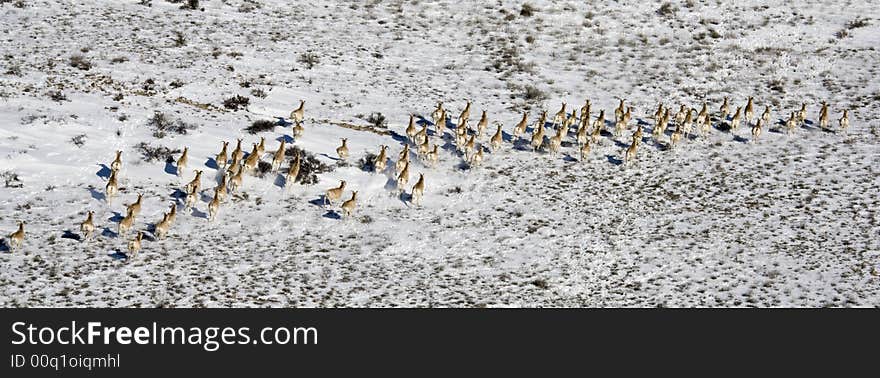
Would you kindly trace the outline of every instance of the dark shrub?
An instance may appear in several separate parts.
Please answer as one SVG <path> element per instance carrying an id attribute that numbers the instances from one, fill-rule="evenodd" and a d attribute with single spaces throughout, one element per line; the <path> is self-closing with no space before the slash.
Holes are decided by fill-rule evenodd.
<path id="1" fill-rule="evenodd" d="M 374 165 L 377 155 L 372 153 L 368 153 L 358 161 L 357 165 L 362 171 L 369 172 L 373 172 L 375 169 L 375 165 Z"/>
<path id="2" fill-rule="evenodd" d="M 141 142 L 134 147 L 140 152 L 146 162 L 160 161 L 173 162 L 175 155 L 182 151 L 178 149 L 170 149 L 164 146 L 153 146 L 143 142 Z"/>
<path id="3" fill-rule="evenodd" d="M 258 120 L 253 122 L 250 126 L 244 129 L 251 134 L 256 134 L 262 132 L 272 131 L 276 125 L 276 123 L 272 121 L 266 120 Z"/>
<path id="4" fill-rule="evenodd" d="M 318 181 L 317 175 L 323 173 L 332 171 L 332 167 L 325 164 L 319 160 L 312 154 L 295 146 L 291 146 L 285 152 L 285 156 L 300 156 L 301 159 L 300 168 L 296 181 L 304 185 L 312 185 L 317 183 Z"/>
<path id="5" fill-rule="evenodd" d="M 244 96 L 236 95 L 227 99 L 223 101 L 224 107 L 231 110 L 235 111 L 246 108 L 249 104 L 249 98 Z"/>
<path id="6" fill-rule="evenodd" d="M 169 132 L 183 135 L 187 134 L 188 130 L 193 130 L 197 128 L 195 125 L 189 124 L 179 120 L 174 120 L 157 110 L 152 117 L 147 122 L 147 126 L 152 127 L 154 130 L 153 136 L 161 139 Z"/>

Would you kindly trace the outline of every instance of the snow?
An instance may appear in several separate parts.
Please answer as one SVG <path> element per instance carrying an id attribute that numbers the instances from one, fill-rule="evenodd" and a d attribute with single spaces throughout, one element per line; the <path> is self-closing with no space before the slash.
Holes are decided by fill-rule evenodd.
<path id="1" fill-rule="evenodd" d="M 712 1 L 671 1 L 674 13 L 660 14 L 660 3 L 636 2 L 529 1 L 536 11 L 521 16 L 522 2 L 387 1 L 383 2 L 201 0 L 202 10 L 184 10 L 169 1 L 51 1 L 27 0 L 24 7 L 0 3 L 3 53 L 0 86 L 0 173 L 16 174 L 22 183 L 0 186 L 0 228 L 6 236 L 25 220 L 27 236 L 22 250 L 0 250 L 0 305 L 7 307 L 339 307 L 824 306 L 880 306 L 880 144 L 880 82 L 877 78 L 880 16 L 871 1 L 741 1 L 731 5 Z M 427 117 L 441 100 L 454 123 L 466 100 L 472 100 L 471 125 L 485 109 L 490 121 L 484 145 L 499 122 L 508 135 L 526 110 L 532 123 L 545 108 L 552 117 L 563 102 L 579 110 L 586 98 L 611 121 L 619 99 L 634 107 L 633 122 L 643 124 L 645 139 L 632 166 L 620 166 L 631 130 L 618 138 L 606 134 L 583 162 L 570 134 L 559 156 L 515 148 L 509 140 L 478 167 L 467 167 L 448 137 L 436 169 L 424 165 L 413 155 L 406 195 L 396 195 L 394 175 L 361 171 L 356 161 L 388 144 L 392 167 L 404 145 L 392 135 L 356 130 L 339 124 L 369 127 L 368 115 L 383 113 L 391 132 L 403 136 L 410 113 Z M 279 176 L 245 176 L 242 195 L 223 204 L 216 223 L 205 219 L 218 172 L 205 163 L 219 152 L 222 142 L 242 138 L 244 152 L 265 136 L 267 163 L 283 137 L 334 167 L 315 184 L 283 188 Z M 747 124 L 732 133 L 713 128 L 708 138 L 688 139 L 671 151 L 651 139 L 652 115 L 660 101 L 676 110 L 680 104 L 716 111 L 725 95 L 735 108 L 754 95 L 757 115 L 769 104 L 776 122 L 807 103 L 809 123 L 790 136 L 773 125 L 753 144 Z M 143 249 L 134 259 L 121 258 L 132 235 L 117 237 L 115 223 L 139 192 L 146 196 L 134 228 L 148 231 L 174 201 L 173 194 L 193 177 L 192 169 L 204 170 L 201 200 L 190 214 L 180 211 L 168 238 L 158 241 L 148 232 Z M 189 167 L 180 179 L 164 161 L 146 162 L 135 147 L 140 142 L 177 149 L 189 146 Z M 284 118 L 305 99 L 305 135 L 294 139 L 290 124 L 254 135 L 243 130 L 255 120 Z M 359 202 L 354 218 L 340 218 L 339 206 L 320 207 L 322 193 L 346 180 L 345 200 L 357 189 Z M 157 111 L 198 128 L 157 139 L 146 123 Z M 102 198 L 108 169 L 116 149 L 124 151 L 120 194 L 110 205 Z M 834 129 L 843 109 L 849 109 L 850 130 L 829 132 L 814 127 L 821 101 L 829 103 Z M 88 243 L 74 239 L 87 211 L 93 210 L 100 236 Z M 420 172 L 425 174 L 426 192 L 420 208 L 406 200 Z M 250 98 L 246 110 L 224 109 L 223 100 L 236 95 Z M 345 137 L 352 152 L 347 164 L 337 166 L 336 149 Z M 87 71 L 70 66 L 70 57 L 79 54 L 92 63 Z M 525 98 L 527 85 L 542 91 L 544 98 Z M 312 68 L 299 60 L 304 52 L 319 58 Z M 845 25 L 861 16 L 869 22 L 849 30 Z M 185 45 L 175 46 L 174 31 L 184 34 Z M 71 141 L 85 134 L 81 147 Z"/>

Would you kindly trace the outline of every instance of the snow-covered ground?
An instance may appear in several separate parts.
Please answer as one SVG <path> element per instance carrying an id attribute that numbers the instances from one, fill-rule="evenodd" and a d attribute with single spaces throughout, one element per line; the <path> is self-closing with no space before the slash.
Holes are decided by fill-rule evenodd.
<path id="1" fill-rule="evenodd" d="M 6 236 L 25 220 L 27 236 L 22 250 L 0 250 L 0 306 L 200 307 L 279 306 L 880 306 L 880 78 L 880 13 L 871 1 L 671 1 L 667 3 L 600 1 L 362 1 L 202 0 L 195 11 L 167 1 L 22 0 L 0 2 L 0 175 L 0 228 Z M 467 100 L 472 100 L 471 125 L 487 110 L 490 136 L 498 122 L 507 134 L 502 151 L 487 154 L 482 167 L 466 167 L 448 135 L 437 168 L 426 167 L 414 156 L 406 195 L 396 195 L 393 172 L 376 174 L 359 169 L 357 161 L 385 144 L 396 161 L 410 113 L 429 118 L 437 101 L 444 101 L 453 123 Z M 215 223 L 205 218 L 218 173 L 211 160 L 224 142 L 242 138 L 245 151 L 265 136 L 267 162 L 283 138 L 334 167 L 315 184 L 282 188 L 283 178 L 245 176 L 242 193 L 224 203 Z M 583 162 L 571 134 L 558 155 L 515 148 L 508 135 L 525 110 L 533 122 L 544 108 L 554 115 L 563 101 L 578 110 L 586 98 L 611 121 L 620 98 L 635 108 L 630 132 L 618 138 L 606 133 Z M 806 103 L 809 122 L 790 136 L 774 124 L 753 144 L 748 125 L 730 133 L 714 127 L 707 139 L 694 138 L 668 150 L 668 133 L 657 144 L 651 136 L 657 104 L 719 107 L 724 95 L 737 107 L 754 95 L 758 112 L 770 104 L 774 123 Z M 141 252 L 130 261 L 122 258 L 133 235 L 116 237 L 116 223 L 139 192 L 146 196 L 134 228 L 147 231 L 158 222 L 194 169 L 204 170 L 201 200 L 190 213 L 181 210 L 167 240 L 156 240 L 149 231 Z M 172 163 L 145 160 L 137 144 L 189 149 L 189 168 L 179 180 Z M 255 135 L 243 130 L 255 121 L 285 118 L 305 99 L 305 135 L 295 139 L 289 123 Z M 322 193 L 346 179 L 345 199 L 358 190 L 356 216 L 340 219 L 339 206 L 320 206 Z M 109 167 L 116 149 L 124 151 L 120 195 L 109 205 L 103 198 Z M 822 100 L 830 105 L 832 127 L 847 108 L 852 125 L 846 133 L 822 131 L 815 125 Z M 170 132 L 158 139 L 148 123 L 156 111 L 195 128 L 183 135 Z M 622 166 L 623 152 L 636 122 L 646 131 L 634 165 Z M 99 236 L 90 242 L 79 241 L 79 223 L 93 210 Z M 357 130 L 373 112 L 386 116 L 390 133 Z M 420 171 L 425 174 L 425 199 L 420 208 L 407 200 Z M 336 163 L 340 138 L 347 138 L 352 155 L 346 165 Z M 245 109 L 229 110 L 222 103 L 236 94 L 250 99 Z"/>

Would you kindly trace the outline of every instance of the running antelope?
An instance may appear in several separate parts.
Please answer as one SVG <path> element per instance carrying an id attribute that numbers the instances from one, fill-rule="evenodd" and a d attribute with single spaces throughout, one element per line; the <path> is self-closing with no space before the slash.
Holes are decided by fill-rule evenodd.
<path id="1" fill-rule="evenodd" d="M 626 111 L 621 118 L 624 121 L 624 125 L 629 124 L 630 120 L 631 122 L 632 112 L 632 107 L 627 107 Z"/>
<path id="2" fill-rule="evenodd" d="M 518 138 L 523 134 L 525 133 L 528 122 L 528 113 L 524 112 L 521 120 L 518 124 L 514 126 L 513 130 L 513 134 L 514 138 Z"/>
<path id="3" fill-rule="evenodd" d="M 631 163 L 635 158 L 637 150 L 639 144 L 637 140 L 638 139 L 634 137 L 630 145 L 626 150 L 625 152 L 624 163 L 627 164 Z"/>
<path id="4" fill-rule="evenodd" d="M 164 239 L 170 229 L 171 223 L 169 219 L 168 213 L 163 213 L 163 217 L 161 221 L 156 224 L 154 228 L 154 233 L 158 239 Z"/>
<path id="5" fill-rule="evenodd" d="M 13 249 L 22 248 L 25 237 L 24 222 L 19 220 L 18 225 L 18 229 L 13 233 L 9 235 L 9 246 L 11 250 Z"/>
<path id="6" fill-rule="evenodd" d="M 476 145 L 475 141 L 476 135 L 472 134 L 464 146 L 464 153 L 466 160 L 469 160 L 474 152 L 475 146 Z"/>
<path id="7" fill-rule="evenodd" d="M 671 136 L 670 141 L 670 147 L 673 148 L 681 141 L 682 137 L 682 131 L 680 126 L 676 126 L 675 130 Z"/>
<path id="8" fill-rule="evenodd" d="M 445 132 L 446 123 L 447 117 L 445 109 L 443 110 L 440 115 L 438 119 L 435 120 L 435 135 L 440 138 L 443 139 Z"/>
<path id="9" fill-rule="evenodd" d="M 177 212 L 177 206 L 176 202 L 172 202 L 168 213 L 168 217 L 167 219 L 169 223 L 170 224 L 171 224 L 175 221 Z"/>
<path id="10" fill-rule="evenodd" d="M 342 138 L 341 140 L 342 144 L 336 150 L 337 153 L 341 160 L 347 160 L 349 156 L 349 149 L 347 145 L 347 138 Z"/>
<path id="11" fill-rule="evenodd" d="M 557 155 L 560 149 L 563 137 L 565 130 L 561 125 L 557 130 L 556 134 L 550 138 L 549 143 L 549 149 L 552 155 Z"/>
<path id="12" fill-rule="evenodd" d="M 424 177 L 422 173 L 420 173 L 419 179 L 413 187 L 412 190 L 412 195 L 411 202 L 417 206 L 420 206 L 424 194 L 425 184 Z"/>
<path id="13" fill-rule="evenodd" d="M 683 132 L 685 136 L 687 136 L 691 135 L 694 119 L 694 113 L 697 112 L 693 109 L 690 109 L 685 117 L 683 124 Z"/>
<path id="14" fill-rule="evenodd" d="M 343 180 L 338 187 L 333 188 L 329 189 L 325 192 L 324 201 L 324 205 L 330 204 L 332 206 L 333 202 L 340 199 L 344 191 L 347 182 Z"/>
<path id="15" fill-rule="evenodd" d="M 341 210 L 346 217 L 352 216 L 356 207 L 357 203 L 356 197 L 358 192 L 354 190 L 350 199 L 343 202 L 341 206 Z"/>
<path id="16" fill-rule="evenodd" d="M 459 119 L 461 121 L 465 121 L 469 119 L 470 112 L 471 106 L 471 101 L 467 101 L 466 107 L 465 108 L 461 113 Z"/>
<path id="17" fill-rule="evenodd" d="M 625 109 L 625 101 L 624 99 L 620 99 L 619 105 L 615 110 L 615 121 L 620 120 L 622 117 L 624 113 Z"/>
<path id="18" fill-rule="evenodd" d="M 710 131 L 711 127 L 711 118 L 707 116 L 707 117 L 704 118 L 700 129 L 701 135 L 703 138 L 707 137 Z"/>
<path id="19" fill-rule="evenodd" d="M 432 151 L 429 152 L 427 156 L 427 160 L 432 168 L 437 166 L 437 164 L 439 160 L 439 153 L 438 148 L 440 147 L 436 144 L 434 144 L 433 147 Z"/>
<path id="20" fill-rule="evenodd" d="M 436 126 L 439 122 L 444 112 L 443 106 L 443 102 L 438 102 L 438 104 L 434 111 L 431 114 L 432 120 Z"/>
<path id="21" fill-rule="evenodd" d="M 842 131 L 846 131 L 850 124 L 848 116 L 848 110 L 844 109 L 842 117 L 839 120 L 839 124 L 840 128 Z"/>
<path id="22" fill-rule="evenodd" d="M 798 122 L 799 115 L 795 112 L 792 112 L 786 124 L 787 128 L 787 131 L 789 135 L 793 134 L 797 127 L 799 123 Z"/>
<path id="23" fill-rule="evenodd" d="M 826 129 L 828 128 L 829 120 L 828 108 L 827 104 L 823 101 L 822 103 L 822 107 L 820 112 L 819 119 L 820 128 L 822 129 Z"/>
<path id="24" fill-rule="evenodd" d="M 664 107 L 662 102 L 660 102 L 658 106 L 657 110 L 654 114 L 653 121 L 654 119 L 655 124 L 659 122 L 664 113 Z"/>
<path id="25" fill-rule="evenodd" d="M 728 97 L 724 96 L 723 103 L 719 109 L 721 121 L 725 121 L 730 113 L 730 108 L 729 101 Z"/>
<path id="26" fill-rule="evenodd" d="M 300 124 L 298 123 L 294 125 L 293 130 L 293 134 L 294 138 L 300 138 L 304 133 L 304 127 Z"/>
<path id="27" fill-rule="evenodd" d="M 680 125 L 684 123 L 686 117 L 689 113 L 689 111 L 686 106 L 682 104 L 679 109 L 679 110 L 675 115 L 675 121 L 676 125 Z"/>
<path id="28" fill-rule="evenodd" d="M 502 126 L 498 124 L 496 133 L 491 137 L 490 141 L 490 145 L 492 149 L 493 152 L 499 150 L 503 141 Z"/>
<path id="29" fill-rule="evenodd" d="M 226 183 L 227 181 L 225 176 L 223 176 L 217 185 L 214 189 L 215 194 L 216 194 L 221 202 L 225 200 L 225 199 L 228 194 L 227 185 Z"/>
<path id="30" fill-rule="evenodd" d="M 231 160 L 234 165 L 239 163 L 242 160 L 243 156 L 242 143 L 242 139 L 238 139 L 237 141 L 237 145 L 233 152 L 232 151 Z"/>
<path id="31" fill-rule="evenodd" d="M 744 115 L 747 122 L 747 123 L 751 123 L 754 118 L 754 110 L 753 97 L 749 96 L 748 99 L 747 103 L 744 110 Z"/>
<path id="32" fill-rule="evenodd" d="M 601 129 L 604 129 L 605 125 L 605 110 L 603 109 L 601 110 L 600 110 L 598 118 L 595 120 L 593 125 L 594 129 L 594 133 L 600 133 Z M 600 129 L 597 132 L 596 129 Z"/>
<path id="33" fill-rule="evenodd" d="M 134 258 L 141 249 L 141 244 L 143 237 L 143 233 L 139 231 L 136 236 L 134 240 L 130 241 L 128 244 L 128 249 L 130 256 L 127 256 L 127 259 Z"/>
<path id="34" fill-rule="evenodd" d="M 476 166 L 480 166 L 484 158 L 484 154 L 482 145 L 478 145 L 476 148 L 477 152 L 472 155 L 469 164 L 476 167 Z"/>
<path id="35" fill-rule="evenodd" d="M 577 111 L 573 110 L 570 116 L 564 121 L 563 126 L 566 131 L 570 130 L 571 126 L 577 124 L 578 122 Z"/>
<path id="36" fill-rule="evenodd" d="M 596 122 L 590 136 L 591 143 L 594 144 L 598 143 L 600 141 L 602 128 L 601 124 L 598 123 L 600 122 Z"/>
<path id="37" fill-rule="evenodd" d="M 482 139 L 485 132 L 485 130 L 488 124 L 487 112 L 484 110 L 478 123 L 477 126 L 476 132 L 477 138 Z"/>
<path id="38" fill-rule="evenodd" d="M 83 239 L 87 241 L 92 237 L 96 228 L 94 224 L 93 219 L 94 211 L 88 211 L 86 220 L 80 224 L 80 230 L 83 235 Z"/>
<path id="39" fill-rule="evenodd" d="M 406 154 L 400 159 L 396 162 L 395 167 L 395 171 L 398 175 L 406 166 L 408 166 L 410 159 L 409 154 Z"/>
<path id="40" fill-rule="evenodd" d="M 243 180 L 243 168 L 239 167 L 232 175 L 229 180 L 228 187 L 230 191 L 237 191 L 241 188 Z"/>
<path id="41" fill-rule="evenodd" d="M 257 167 L 260 160 L 260 154 L 258 150 L 258 145 L 254 142 L 252 151 L 244 161 L 243 166 L 244 170 L 250 173 Z"/>
<path id="42" fill-rule="evenodd" d="M 227 150 L 229 142 L 223 140 L 223 146 L 220 152 L 216 155 L 215 160 L 216 165 L 220 170 L 225 169 L 228 161 L 227 154 Z"/>
<path id="43" fill-rule="evenodd" d="M 801 108 L 797 114 L 797 118 L 796 121 L 798 125 L 801 125 L 805 123 L 806 119 L 807 112 L 805 103 L 802 103 L 802 107 Z"/>
<path id="44" fill-rule="evenodd" d="M 619 118 L 615 123 L 615 127 L 614 132 L 615 137 L 620 137 L 623 133 L 623 132 L 626 128 L 626 124 L 623 118 Z"/>
<path id="45" fill-rule="evenodd" d="M 397 187 L 399 191 L 403 191 L 404 190 L 409 178 L 409 164 L 410 163 L 406 162 L 403 168 L 400 172 L 397 178 Z"/>
<path id="46" fill-rule="evenodd" d="M 112 171 L 107 183 L 106 188 L 106 199 L 108 204 L 112 202 L 112 198 L 118 194 L 118 186 L 117 171 Z"/>
<path id="47" fill-rule="evenodd" d="M 769 105 L 766 105 L 764 111 L 761 116 L 761 120 L 762 120 L 764 124 L 769 124 L 771 116 L 771 112 L 770 107 Z"/>
<path id="48" fill-rule="evenodd" d="M 591 142 L 592 141 L 588 140 L 580 146 L 580 156 L 582 161 L 585 161 L 591 150 Z"/>
<path id="49" fill-rule="evenodd" d="M 196 170 L 195 173 L 194 179 L 187 184 L 186 183 L 185 189 L 187 192 L 194 191 L 198 191 L 201 187 L 201 180 L 200 182 L 202 171 L 200 170 Z"/>
<path id="50" fill-rule="evenodd" d="M 277 172 L 280 168 L 284 160 L 285 156 L 285 148 L 286 140 L 282 138 L 279 148 L 275 151 L 273 155 L 272 166 L 272 171 Z"/>
<path id="51" fill-rule="evenodd" d="M 122 156 L 122 151 L 116 151 L 116 155 L 114 160 L 111 164 L 111 170 L 112 172 L 116 172 L 120 170 L 122 165 L 121 154 Z"/>
<path id="52" fill-rule="evenodd" d="M 763 122 L 760 118 L 753 127 L 752 126 L 751 132 L 753 139 L 753 143 L 757 143 L 760 135 L 762 131 L 762 122 Z"/>
<path id="53" fill-rule="evenodd" d="M 428 140 L 428 128 L 427 124 L 424 124 L 421 130 L 415 135 L 415 139 L 412 143 L 417 144 L 426 143 Z"/>
<path id="54" fill-rule="evenodd" d="M 301 124 L 302 121 L 304 116 L 304 105 L 305 101 L 300 99 L 300 103 L 299 107 L 290 113 L 290 119 L 294 120 L 297 125 Z"/>
<path id="55" fill-rule="evenodd" d="M 137 200 L 133 203 L 127 206 L 127 211 L 131 212 L 132 214 L 136 216 L 140 213 L 142 205 L 142 200 L 143 196 L 142 194 L 138 194 Z"/>
<path id="56" fill-rule="evenodd" d="M 534 151 L 538 151 L 543 144 L 544 132 L 544 128 L 543 124 L 536 126 L 536 129 L 533 131 L 530 144 Z"/>
<path id="57" fill-rule="evenodd" d="M 407 128 L 406 127 L 405 132 L 407 136 L 412 143 L 415 143 L 415 137 L 418 131 L 415 125 L 414 115 L 410 114 L 409 121 Z"/>
<path id="58" fill-rule="evenodd" d="M 285 179 L 285 187 L 290 187 L 295 181 L 297 177 L 300 170 L 301 164 L 300 155 L 295 155 L 293 160 L 287 172 Z"/>
<path id="59" fill-rule="evenodd" d="M 183 152 L 177 161 L 176 172 L 178 177 L 181 177 L 187 165 L 188 161 L 188 147 L 185 147 Z"/>
<path id="60" fill-rule="evenodd" d="M 406 144 L 403 149 L 399 154 L 398 160 L 408 159 L 410 150 L 409 151 L 409 146 L 410 145 Z"/>
<path id="61" fill-rule="evenodd" d="M 708 107 L 706 102 L 703 102 L 702 107 L 699 113 L 698 114 L 697 119 L 696 121 L 697 125 L 702 125 L 705 121 L 706 118 L 709 118 Z"/>
<path id="62" fill-rule="evenodd" d="M 210 223 L 215 220 L 218 213 L 221 200 L 220 199 L 218 191 L 215 191 L 213 198 L 210 202 L 208 206 L 209 217 L 208 219 Z"/>
<path id="63" fill-rule="evenodd" d="M 261 137 L 260 140 L 259 144 L 257 146 L 257 152 L 258 156 L 262 156 L 262 155 L 265 151 L 265 137 Z"/>
<path id="64" fill-rule="evenodd" d="M 197 190 L 196 190 L 194 186 L 187 194 L 185 198 L 185 201 L 184 208 L 187 212 L 188 211 L 193 208 L 198 199 L 199 194 Z"/>
<path id="65" fill-rule="evenodd" d="M 738 107 L 734 115 L 731 120 L 730 125 L 731 129 L 734 130 L 738 129 L 739 126 L 741 121 L 741 114 L 742 108 Z"/>
<path id="66" fill-rule="evenodd" d="M 583 118 L 585 113 L 588 116 L 590 113 L 591 103 L 589 99 L 585 99 L 585 103 L 581 108 L 581 117 Z"/>
<path id="67" fill-rule="evenodd" d="M 418 145 L 418 155 L 421 160 L 424 161 L 427 159 L 427 156 L 431 149 L 431 145 L 427 139 L 425 139 L 424 142 Z"/>
<path id="68" fill-rule="evenodd" d="M 381 144 L 380 149 L 380 153 L 376 157 L 373 163 L 374 167 L 374 172 L 382 172 L 386 169 L 387 163 L 387 146 Z"/>
<path id="69" fill-rule="evenodd" d="M 119 222 L 117 231 L 118 235 L 125 236 L 130 229 L 131 229 L 133 225 L 135 220 L 135 216 L 130 212 L 132 211 L 127 211 L 126 216 Z"/>
<path id="70" fill-rule="evenodd" d="M 588 130 L 587 125 L 582 123 L 579 127 L 576 133 L 576 140 L 579 146 L 581 146 L 586 143 L 587 143 L 588 137 Z"/>
<path id="71" fill-rule="evenodd" d="M 553 119 L 553 123 L 554 127 L 558 124 L 560 124 L 566 120 L 566 114 L 567 116 L 566 107 L 566 103 L 563 102 L 561 108 L 555 115 Z"/>

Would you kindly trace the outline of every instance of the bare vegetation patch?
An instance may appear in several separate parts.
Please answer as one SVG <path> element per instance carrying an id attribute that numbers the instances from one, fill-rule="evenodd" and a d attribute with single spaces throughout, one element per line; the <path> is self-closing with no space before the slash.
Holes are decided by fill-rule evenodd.
<path id="1" fill-rule="evenodd" d="M 304 185 L 312 185 L 318 183 L 318 177 L 316 175 L 332 171 L 333 167 L 323 163 L 319 160 L 311 153 L 296 146 L 290 146 L 285 152 L 285 156 L 293 157 L 294 156 L 301 156 L 300 169 L 296 181 Z"/>
<path id="2" fill-rule="evenodd" d="M 152 117 L 147 122 L 147 126 L 154 129 L 153 136 L 160 139 L 165 137 L 169 133 L 183 135 L 187 134 L 189 130 L 193 130 L 197 128 L 197 126 L 183 121 L 171 118 L 160 111 L 156 111 Z"/>
<path id="3" fill-rule="evenodd" d="M 268 120 L 256 120 L 249 126 L 244 130 L 251 134 L 256 134 L 261 132 L 265 132 L 274 130 L 276 123 L 272 121 Z"/>

